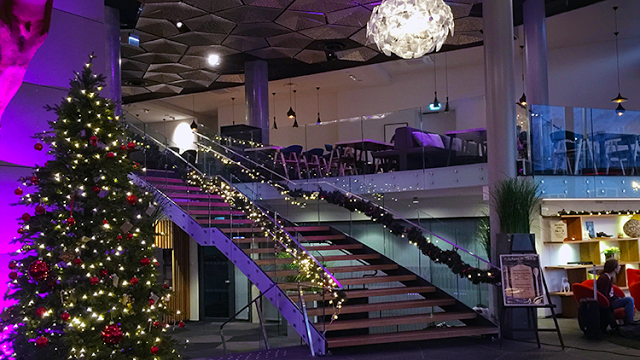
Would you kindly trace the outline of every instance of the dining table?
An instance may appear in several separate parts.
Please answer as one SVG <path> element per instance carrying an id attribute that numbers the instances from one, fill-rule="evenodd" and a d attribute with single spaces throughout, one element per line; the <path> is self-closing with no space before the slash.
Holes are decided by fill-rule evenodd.
<path id="1" fill-rule="evenodd" d="M 370 153 L 378 151 L 389 150 L 393 149 L 394 145 L 392 144 L 381 141 L 369 139 L 362 139 L 360 140 L 356 140 L 342 141 L 335 144 L 336 147 L 350 148 L 354 150 L 354 160 L 359 160 L 363 166 L 363 173 L 371 173 L 369 163 Z"/>

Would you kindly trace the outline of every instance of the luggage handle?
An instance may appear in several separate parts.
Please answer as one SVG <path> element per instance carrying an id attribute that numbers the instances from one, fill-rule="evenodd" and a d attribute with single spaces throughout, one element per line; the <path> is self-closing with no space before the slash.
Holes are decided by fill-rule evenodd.
<path id="1" fill-rule="evenodd" d="M 597 285 L 596 280 L 597 282 L 596 275 L 596 266 L 594 263 L 592 270 L 594 279 L 593 284 L 593 290 L 594 300 L 598 301 L 597 300 L 598 298 L 597 295 Z"/>

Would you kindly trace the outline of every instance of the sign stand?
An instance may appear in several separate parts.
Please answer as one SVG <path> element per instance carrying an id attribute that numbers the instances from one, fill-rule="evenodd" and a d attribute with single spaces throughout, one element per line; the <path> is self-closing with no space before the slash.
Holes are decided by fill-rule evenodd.
<path id="1" fill-rule="evenodd" d="M 539 258 L 536 252 L 533 238 L 525 239 L 526 246 L 514 252 L 514 243 L 518 243 L 514 235 L 511 242 L 511 253 L 506 255 L 500 255 L 501 269 L 503 277 L 503 296 L 504 300 L 500 308 L 499 327 L 500 349 L 503 345 L 502 329 L 506 319 L 506 308 L 527 308 L 528 329 L 511 329 L 512 332 L 531 332 L 531 319 L 534 319 L 533 323 L 538 348 L 541 347 L 539 332 L 556 332 L 563 351 L 565 347 L 555 312 L 555 306 L 551 301 L 544 273 L 540 268 Z M 537 308 L 550 308 L 555 328 L 539 328 L 536 317 Z M 531 301 L 540 293 L 538 276 L 540 276 L 544 290 L 544 299 L 541 304 Z M 507 294 L 509 290 L 513 294 L 519 291 L 521 300 Z M 510 262 L 511 267 L 504 264 Z"/>

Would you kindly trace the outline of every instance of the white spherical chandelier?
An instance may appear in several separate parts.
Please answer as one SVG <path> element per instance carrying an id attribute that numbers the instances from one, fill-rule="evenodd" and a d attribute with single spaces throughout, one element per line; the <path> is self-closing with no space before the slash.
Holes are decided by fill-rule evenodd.
<path id="1" fill-rule="evenodd" d="M 446 39 L 449 32 L 454 33 L 454 22 L 452 10 L 443 0 L 383 0 L 381 4 L 374 8 L 370 19 L 367 25 L 367 37 L 374 42 L 385 55 L 390 56 L 392 52 L 405 59 L 418 58 L 434 50 L 438 52 Z"/>

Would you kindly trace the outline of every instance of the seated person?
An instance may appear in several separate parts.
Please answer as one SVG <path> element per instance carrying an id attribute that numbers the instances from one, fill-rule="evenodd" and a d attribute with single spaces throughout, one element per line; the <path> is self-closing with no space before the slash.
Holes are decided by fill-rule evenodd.
<path id="1" fill-rule="evenodd" d="M 618 308 L 625 308 L 625 313 L 624 324 L 631 324 L 635 323 L 634 318 L 634 299 L 631 297 L 620 298 L 614 294 L 613 285 L 615 278 L 621 267 L 616 259 L 610 259 L 605 262 L 603 271 L 597 280 L 597 290 L 605 296 L 609 300 L 610 306 L 612 311 Z"/>

